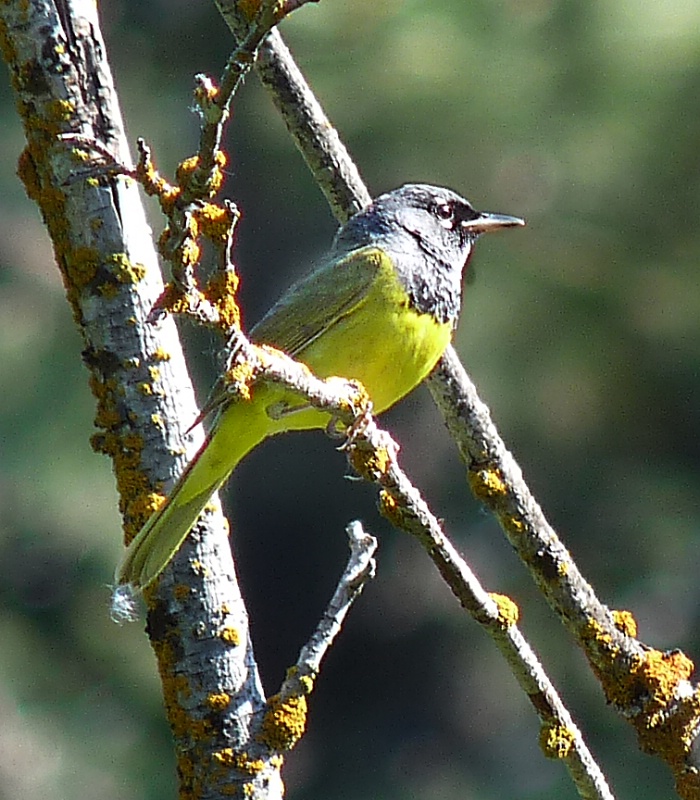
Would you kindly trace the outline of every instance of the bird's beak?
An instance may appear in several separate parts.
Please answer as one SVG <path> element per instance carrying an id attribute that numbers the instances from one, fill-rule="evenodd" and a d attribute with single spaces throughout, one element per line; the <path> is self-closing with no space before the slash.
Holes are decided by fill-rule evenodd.
<path id="1" fill-rule="evenodd" d="M 471 220 L 465 220 L 461 222 L 462 229 L 474 234 L 480 234 L 496 230 L 501 228 L 525 226 L 525 221 L 518 217 L 486 212 L 480 212 L 479 216 L 475 219 Z"/>

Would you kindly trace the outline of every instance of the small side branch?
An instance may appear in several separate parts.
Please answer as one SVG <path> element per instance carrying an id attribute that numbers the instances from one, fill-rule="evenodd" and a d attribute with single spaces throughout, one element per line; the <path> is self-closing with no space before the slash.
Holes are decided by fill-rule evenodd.
<path id="1" fill-rule="evenodd" d="M 359 521 L 348 524 L 347 531 L 351 553 L 348 562 L 322 618 L 312 636 L 301 650 L 295 665 L 290 668 L 279 692 L 269 699 L 259 735 L 262 741 L 279 752 L 291 749 L 303 734 L 305 728 L 307 707 L 306 697 L 311 694 L 316 679 L 320 672 L 321 661 L 337 636 L 352 605 L 362 591 L 367 581 L 374 577 L 376 566 L 374 556 L 377 546 L 376 538 L 366 533 Z"/>
<path id="2" fill-rule="evenodd" d="M 301 650 L 296 665 L 298 675 L 314 676 L 319 673 L 321 661 L 340 630 L 345 619 L 352 605 L 362 591 L 367 581 L 374 577 L 376 568 L 374 556 L 378 544 L 375 537 L 365 532 L 360 521 L 352 521 L 346 529 L 351 553 L 348 562 L 323 617 L 309 641 Z M 282 695 L 291 688 L 286 680 L 281 689 Z"/>

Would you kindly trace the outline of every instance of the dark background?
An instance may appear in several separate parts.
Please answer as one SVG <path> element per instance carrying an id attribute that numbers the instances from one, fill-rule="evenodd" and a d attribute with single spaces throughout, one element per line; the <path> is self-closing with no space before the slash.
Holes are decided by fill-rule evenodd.
<path id="1" fill-rule="evenodd" d="M 656 4 L 632 0 L 333 1 L 305 7 L 282 30 L 374 194 L 413 180 L 449 185 L 485 209 L 526 216 L 529 227 L 480 241 L 456 345 L 540 502 L 605 603 L 634 611 L 644 642 L 698 656 L 700 461 L 699 363 L 700 5 L 679 0 Z M 122 540 L 110 464 L 88 448 L 94 408 L 79 355 L 81 348 L 40 218 L 13 172 L 24 141 L 6 80 L 0 93 L 0 798 L 157 800 L 174 796 L 174 764 L 152 655 L 140 625 L 118 628 L 108 620 L 109 584 Z M 328 659 L 311 706 L 309 734 L 289 757 L 284 776 L 291 796 L 308 800 L 554 799 L 577 796 L 561 765 L 544 760 L 537 747 L 538 721 L 490 641 L 459 608 L 416 543 L 390 530 L 375 512 L 373 489 L 347 481 L 345 459 L 321 433 L 285 436 L 258 449 L 239 469 L 228 491 L 234 544 L 266 689 L 272 694 L 318 618 L 345 560 L 344 525 L 357 516 L 381 539 L 378 576 L 362 597 Z M 542 602 L 496 526 L 471 497 L 453 447 L 424 387 L 383 418 L 402 446 L 402 461 L 488 589 L 510 594 L 522 607 L 524 630 L 544 660 L 620 797 L 657 798 L 674 796 L 668 771 L 637 751 L 632 731 L 606 704 L 581 655 Z M 237 250 L 246 319 L 252 322 L 332 239 L 334 221 L 263 90 L 250 77 L 237 100 L 227 139 L 231 174 L 225 191 L 244 209 Z M 114 1 L 104 6 L 104 28 L 130 137 L 145 136 L 166 173 L 197 147 L 197 121 L 189 109 L 194 73 L 219 74 L 232 42 L 208 3 Z M 188 347 L 201 393 L 211 384 L 215 342 L 188 332 Z"/>

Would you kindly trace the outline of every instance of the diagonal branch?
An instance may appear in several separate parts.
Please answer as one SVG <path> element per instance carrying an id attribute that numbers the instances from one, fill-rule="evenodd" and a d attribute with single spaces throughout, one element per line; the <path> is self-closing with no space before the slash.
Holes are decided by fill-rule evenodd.
<path id="1" fill-rule="evenodd" d="M 398 446 L 386 431 L 380 429 L 371 414 L 371 404 L 363 390 L 356 383 L 338 378 L 318 379 L 306 367 L 273 348 L 251 345 L 242 333 L 237 333 L 235 346 L 251 372 L 253 381 L 273 382 L 296 394 L 315 408 L 330 413 L 337 424 L 345 427 L 347 439 L 344 447 L 351 465 L 362 478 L 380 487 L 379 510 L 398 528 L 412 535 L 419 541 L 461 604 L 495 641 L 541 720 L 541 746 L 546 755 L 563 761 L 582 798 L 612 800 L 612 795 L 581 734 L 534 653 L 517 627 L 519 609 L 508 597 L 488 593 L 445 534 L 440 523 L 398 464 Z M 306 669 L 303 658 L 291 672 L 280 693 L 269 700 L 258 738 L 281 754 L 292 747 L 303 733 L 306 715 L 306 698 L 312 687 L 313 667 Z"/>
<path id="2" fill-rule="evenodd" d="M 351 553 L 349 560 L 323 616 L 309 640 L 301 649 L 296 664 L 288 670 L 287 675 L 278 693 L 270 698 L 261 727 L 261 735 L 266 741 L 274 742 L 281 752 L 292 748 L 303 734 L 305 727 L 308 695 L 313 691 L 315 681 L 319 674 L 322 660 L 338 634 L 352 605 L 362 591 L 366 582 L 374 577 L 376 566 L 374 556 L 378 540 L 365 532 L 360 522 L 354 520 L 346 528 Z"/>
<path id="3" fill-rule="evenodd" d="M 602 604 L 577 568 L 526 486 L 521 471 L 500 438 L 453 348 L 449 347 L 427 383 L 468 468 L 473 492 L 493 511 L 549 603 L 583 648 L 608 698 L 635 727 L 643 750 L 659 755 L 672 767 L 682 797 L 700 798 L 700 772 L 692 751 L 700 730 L 700 687 L 692 687 L 688 680 L 695 666 L 680 650 L 663 653 L 647 647 L 636 640 L 636 625 L 629 612 L 612 612 Z M 276 30 L 260 46 L 257 71 L 281 113 L 292 136 L 340 222 L 368 203 L 369 195 L 352 160 Z M 241 20 L 233 0 L 214 0 L 234 35 L 240 35 Z"/>

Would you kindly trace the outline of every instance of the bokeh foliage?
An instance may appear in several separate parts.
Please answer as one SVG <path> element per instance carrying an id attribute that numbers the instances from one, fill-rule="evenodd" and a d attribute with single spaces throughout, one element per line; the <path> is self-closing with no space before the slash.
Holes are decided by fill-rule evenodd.
<path id="1" fill-rule="evenodd" d="M 432 0 L 326 2 L 301 10 L 282 30 L 374 193 L 414 179 L 450 185 L 486 209 L 526 216 L 530 227 L 481 242 L 475 260 L 477 279 L 468 283 L 457 347 L 549 516 L 606 603 L 632 610 L 648 643 L 700 655 L 696 566 L 700 553 L 700 342 L 699 216 L 700 204 L 700 5 L 686 0 L 650 4 L 637 0 Z M 6 81 L 0 87 L 0 567 L 0 798 L 155 800 L 174 796 L 173 766 L 152 657 L 139 625 L 118 629 L 107 620 L 107 587 L 121 543 L 110 464 L 88 449 L 94 409 L 80 362 L 81 344 L 66 305 L 45 232 L 13 171 L 23 139 Z M 290 757 L 285 775 L 291 796 L 308 799 L 521 798 L 575 797 L 561 766 L 544 761 L 537 749 L 537 722 L 490 643 L 462 613 L 415 544 L 393 533 L 376 517 L 371 490 L 343 480 L 345 461 L 319 433 L 268 442 L 243 464 L 230 489 L 235 548 L 267 689 L 273 692 L 331 590 L 344 558 L 344 524 L 357 515 L 382 537 L 379 574 L 355 610 L 317 688 L 308 736 Z M 512 595 L 524 608 L 524 628 L 545 660 L 620 796 L 656 798 L 673 795 L 664 767 L 637 752 L 632 734 L 610 710 L 563 629 L 545 608 L 493 523 L 469 496 L 461 467 L 423 388 L 385 417 L 402 446 L 402 459 L 489 588 Z M 237 100 L 227 142 L 231 172 L 226 191 L 245 211 L 237 251 L 246 317 L 252 322 L 331 240 L 334 222 L 263 90 L 252 77 Z M 196 120 L 188 110 L 193 73 L 218 74 L 231 44 L 212 7 L 175 0 L 117 0 L 103 6 L 105 32 L 131 138 L 145 136 L 166 171 L 196 146 Z M 212 378 L 214 342 L 186 331 L 196 374 L 204 392 Z"/>

